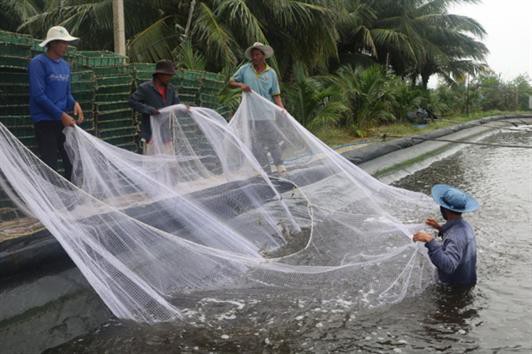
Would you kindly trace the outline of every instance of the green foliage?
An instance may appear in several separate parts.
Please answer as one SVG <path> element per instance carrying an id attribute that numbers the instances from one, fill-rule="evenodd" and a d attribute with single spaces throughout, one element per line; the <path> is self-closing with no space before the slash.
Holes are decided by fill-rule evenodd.
<path id="1" fill-rule="evenodd" d="M 468 115 L 481 110 L 526 110 L 531 93 L 530 78 L 523 75 L 508 83 L 490 72 L 484 62 L 487 50 L 481 40 L 485 33 L 481 25 L 471 18 L 451 14 L 447 11 L 452 3 L 473 3 L 477 0 L 164 0 L 135 1 L 124 0 L 129 57 L 132 62 L 154 62 L 162 58 L 173 59 L 180 68 L 222 72 L 227 79 L 245 59 L 242 53 L 252 42 L 259 41 L 272 45 L 276 55 L 269 61 L 283 80 L 283 98 L 289 111 L 304 125 L 317 133 L 345 129 L 349 135 L 366 135 L 373 127 L 403 121 L 407 113 L 421 107 L 428 109 L 440 116 L 463 114 Z M 112 0 L 0 0 L 0 26 L 4 29 L 26 32 L 43 39 L 49 26 L 60 24 L 81 38 L 80 49 L 113 49 Z M 220 96 L 224 111 L 235 111 L 240 99 L 240 91 L 225 87 Z M 427 90 L 428 79 L 436 73 L 444 80 L 436 90 Z"/>
<path id="2" fill-rule="evenodd" d="M 374 66 L 364 70 L 358 70 L 348 66 L 340 68 L 336 74 L 329 79 L 331 86 L 338 91 L 342 98 L 350 109 L 344 117 L 344 124 L 355 130 L 360 128 L 365 129 L 373 125 L 390 122 L 396 119 L 391 110 L 395 103 L 395 98 L 392 93 L 392 87 L 389 82 L 387 74 L 381 66 Z"/>
<path id="3" fill-rule="evenodd" d="M 342 95 L 332 85 L 326 86 L 321 78 L 308 77 L 302 64 L 294 67 L 294 81 L 286 87 L 285 94 L 286 105 L 291 114 L 302 124 L 312 130 L 316 131 L 337 125 L 344 115 L 349 111 L 349 107 L 344 103 Z"/>
<path id="4" fill-rule="evenodd" d="M 176 48 L 174 52 L 175 54 L 175 62 L 177 67 L 183 69 L 203 71 L 206 70 L 206 60 L 204 56 L 195 50 L 190 40 L 185 40 L 180 47 Z"/>

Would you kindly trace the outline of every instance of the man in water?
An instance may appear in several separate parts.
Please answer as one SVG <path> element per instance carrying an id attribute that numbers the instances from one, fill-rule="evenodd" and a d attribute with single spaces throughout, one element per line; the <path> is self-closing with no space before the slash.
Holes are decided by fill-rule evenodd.
<path id="1" fill-rule="evenodd" d="M 69 44 L 78 41 L 78 38 L 71 36 L 65 28 L 60 26 L 54 26 L 49 29 L 46 38 L 39 46 L 46 47 L 45 53 L 39 54 L 32 59 L 29 65 L 30 111 L 35 130 L 35 135 L 39 153 L 41 160 L 54 170 L 58 167 L 58 155 L 61 155 L 66 179 L 71 180 L 72 166 L 64 146 L 65 140 L 63 129 L 83 122 L 84 116 L 81 106 L 74 99 L 71 93 L 71 72 L 69 64 L 63 58 L 67 52 Z"/>
<path id="2" fill-rule="evenodd" d="M 443 242 L 439 242 L 429 233 L 420 231 L 413 235 L 413 241 L 424 242 L 431 260 L 438 270 L 438 275 L 441 282 L 450 285 L 466 287 L 474 286 L 477 282 L 476 267 L 476 240 L 472 226 L 462 218 L 462 213 L 475 211 L 479 206 L 478 202 L 470 195 L 456 188 L 442 184 L 432 186 L 432 196 L 435 202 L 440 205 L 441 216 L 447 221 L 444 225 L 439 225 L 437 221 L 431 218 L 426 220 L 426 224 L 439 231 L 439 235 L 443 238 Z"/>
<path id="3" fill-rule="evenodd" d="M 152 80 L 146 81 L 139 85 L 135 92 L 130 96 L 129 101 L 130 107 L 137 112 L 142 113 L 140 134 L 143 142 L 143 153 L 147 155 L 152 155 L 158 152 L 152 143 L 152 129 L 150 121 L 150 116 L 157 116 L 160 114 L 159 109 L 180 103 L 175 87 L 170 82 L 176 72 L 174 62 L 167 60 L 160 60 L 156 65 Z M 165 153 L 171 154 L 173 150 L 171 144 L 165 144 L 163 148 Z"/>
<path id="4" fill-rule="evenodd" d="M 281 94 L 277 75 L 274 69 L 266 63 L 266 59 L 271 57 L 274 52 L 271 46 L 256 42 L 245 51 L 245 55 L 250 61 L 239 68 L 229 81 L 229 85 L 235 88 L 239 88 L 244 92 L 254 91 L 283 109 L 284 107 L 280 94 Z M 265 151 L 269 151 L 278 173 L 282 175 L 286 174 L 286 170 L 281 156 L 282 154 L 279 145 L 279 136 L 278 129 L 275 125 L 275 117 L 267 117 L 266 115 L 254 118 L 254 135 L 260 134 L 260 139 L 254 138 L 252 144 L 253 153 L 263 168 L 270 173 L 270 165 Z"/>

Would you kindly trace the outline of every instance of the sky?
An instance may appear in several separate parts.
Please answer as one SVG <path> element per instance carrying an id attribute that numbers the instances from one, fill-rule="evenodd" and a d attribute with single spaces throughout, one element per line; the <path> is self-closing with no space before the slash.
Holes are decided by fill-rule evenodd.
<path id="1" fill-rule="evenodd" d="M 483 0 L 479 4 L 456 5 L 449 8 L 449 13 L 468 16 L 476 20 L 483 26 L 487 33 L 482 41 L 488 48 L 490 53 L 487 57 L 487 63 L 496 73 L 500 73 L 504 81 L 512 80 L 520 74 L 527 74 L 532 79 L 532 0 Z"/>

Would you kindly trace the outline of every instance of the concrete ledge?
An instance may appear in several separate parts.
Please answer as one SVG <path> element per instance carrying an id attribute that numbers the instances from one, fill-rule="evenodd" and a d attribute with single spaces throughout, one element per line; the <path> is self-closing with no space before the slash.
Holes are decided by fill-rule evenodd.
<path id="1" fill-rule="evenodd" d="M 529 124 L 532 117 L 532 115 L 523 115 L 495 116 L 487 117 L 477 120 L 440 129 L 424 134 L 392 140 L 387 142 L 369 144 L 359 148 L 344 152 L 342 155 L 352 162 L 358 165 L 376 158 L 398 150 L 408 148 L 421 143 L 426 140 L 441 138 L 466 129 L 485 126 L 488 123 L 502 121 L 513 121 L 507 124 L 518 123 L 521 119 L 523 124 Z M 488 127 L 488 129 L 493 129 L 493 127 Z"/>

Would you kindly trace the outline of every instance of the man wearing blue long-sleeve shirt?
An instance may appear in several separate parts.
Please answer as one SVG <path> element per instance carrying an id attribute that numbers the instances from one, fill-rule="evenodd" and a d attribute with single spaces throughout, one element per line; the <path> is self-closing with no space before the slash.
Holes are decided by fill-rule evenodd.
<path id="1" fill-rule="evenodd" d="M 70 66 L 63 58 L 70 43 L 78 40 L 78 38 L 71 36 L 66 29 L 60 26 L 55 26 L 49 29 L 46 39 L 38 45 L 46 48 L 46 52 L 33 58 L 29 66 L 30 96 L 30 112 L 35 129 L 35 135 L 40 157 L 52 169 L 57 170 L 58 154 L 62 157 L 66 178 L 70 180 L 72 171 L 72 166 L 64 147 L 65 137 L 63 133 L 63 128 L 82 123 L 83 119 L 83 112 L 79 104 L 74 99 L 71 93 L 71 86 L 70 81 L 71 77 Z M 68 112 L 73 112 L 78 119 L 74 119 Z"/>
<path id="2" fill-rule="evenodd" d="M 437 269 L 440 281 L 445 284 L 459 286 L 473 286 L 477 283 L 476 266 L 476 240 L 472 226 L 462 218 L 462 213 L 475 211 L 479 206 L 478 202 L 471 196 L 456 188 L 442 184 L 438 184 L 432 187 L 432 197 L 440 206 L 441 215 L 447 222 L 441 226 L 435 219 L 427 219 L 426 224 L 438 230 L 443 242 L 436 241 L 432 235 L 423 231 L 417 232 L 413 237 L 414 241 L 425 242 L 430 259 Z"/>

